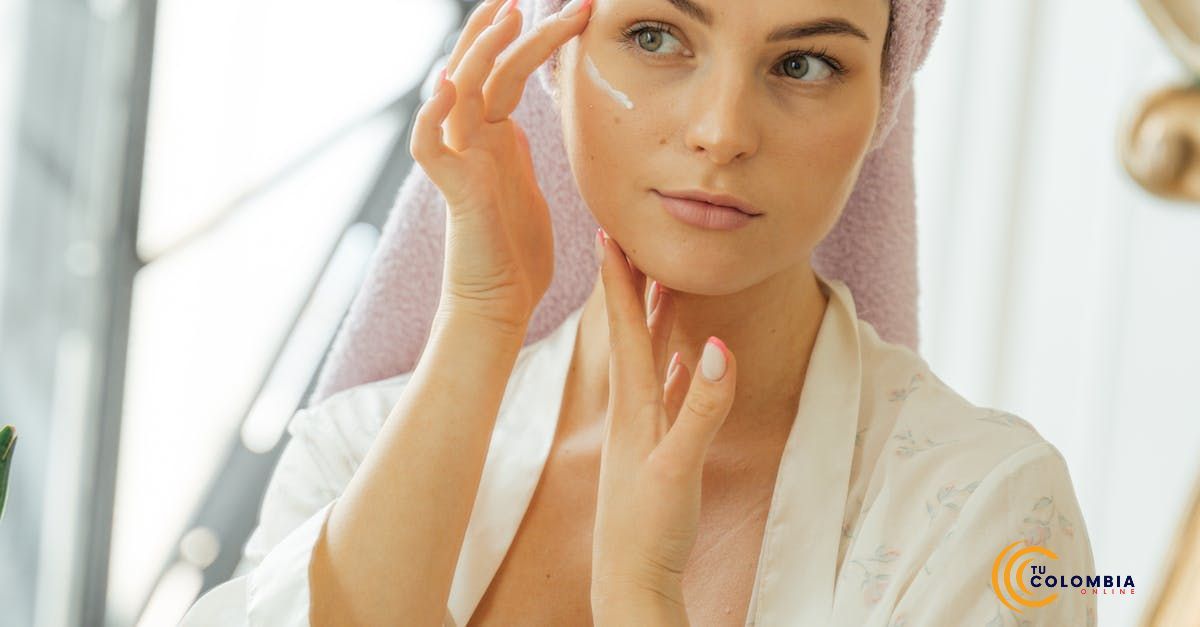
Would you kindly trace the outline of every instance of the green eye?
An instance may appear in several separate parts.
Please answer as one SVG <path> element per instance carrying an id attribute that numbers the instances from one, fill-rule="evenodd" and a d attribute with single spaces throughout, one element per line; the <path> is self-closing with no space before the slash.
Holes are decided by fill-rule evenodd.
<path id="1" fill-rule="evenodd" d="M 796 79 L 801 82 L 808 83 L 822 82 L 828 79 L 841 80 L 847 72 L 836 59 L 827 55 L 825 49 L 817 50 L 809 49 L 807 50 L 793 51 L 778 64 L 783 70 L 779 73 L 786 77 Z M 825 68 L 816 77 L 809 80 L 803 79 L 814 67 L 813 59 L 817 61 L 815 65 L 818 69 Z"/>
<path id="2" fill-rule="evenodd" d="M 652 52 L 656 51 L 662 44 L 662 32 L 650 29 L 644 29 L 636 34 L 636 40 L 640 47 Z"/>
<path id="3" fill-rule="evenodd" d="M 829 81 L 841 81 L 848 72 L 834 57 L 827 55 L 827 49 L 790 50 L 775 66 L 780 69 L 774 73 L 801 83 L 819 83 Z M 636 53 L 653 57 L 664 57 L 674 52 L 687 56 L 691 56 L 673 33 L 670 25 L 659 22 L 640 22 L 623 31 L 619 42 L 623 48 L 630 49 Z M 674 51 L 669 49 L 672 40 L 679 48 Z M 815 68 L 816 76 L 810 76 Z"/>
<path id="4" fill-rule="evenodd" d="M 809 59 L 814 55 L 794 55 L 782 61 L 783 73 L 792 78 L 803 79 L 814 66 Z M 819 76 L 813 80 L 822 80 L 834 74 L 835 71 L 829 63 L 821 59 L 817 59 L 819 63 L 816 67 L 825 66 L 825 72 Z"/>
<path id="5" fill-rule="evenodd" d="M 670 32 L 670 28 L 664 24 L 649 24 L 643 23 L 632 27 L 623 32 L 623 42 L 627 47 L 632 48 L 636 46 L 635 51 L 656 56 L 672 53 L 670 50 L 659 54 L 664 44 L 672 40 L 681 48 L 682 46 L 677 37 Z"/>

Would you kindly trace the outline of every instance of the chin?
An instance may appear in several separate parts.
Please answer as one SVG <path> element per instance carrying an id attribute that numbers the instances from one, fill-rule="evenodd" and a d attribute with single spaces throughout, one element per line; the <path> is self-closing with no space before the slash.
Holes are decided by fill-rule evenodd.
<path id="1" fill-rule="evenodd" d="M 720 296 L 734 294 L 747 288 L 756 280 L 746 273 L 747 264 L 745 252 L 732 249 L 717 251 L 710 245 L 675 234 L 664 235 L 654 241 L 636 242 L 629 249 L 640 252 L 629 253 L 630 260 L 646 274 L 648 280 L 656 280 L 665 287 L 675 292 L 708 296 Z M 655 229 L 645 229 L 644 233 L 655 233 Z"/>

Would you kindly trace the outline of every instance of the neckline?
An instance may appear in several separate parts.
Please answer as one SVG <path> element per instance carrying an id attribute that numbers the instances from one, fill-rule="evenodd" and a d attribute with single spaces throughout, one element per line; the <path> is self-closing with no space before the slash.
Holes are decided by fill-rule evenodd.
<path id="1" fill-rule="evenodd" d="M 801 623 L 826 624 L 831 615 L 842 519 L 833 513 L 844 511 L 859 410 L 861 379 L 861 346 L 855 305 L 846 283 L 815 274 L 828 300 L 811 354 L 797 410 L 779 464 L 760 547 L 745 624 Z M 502 402 L 451 587 L 447 608 L 457 625 L 467 624 L 490 586 L 517 533 L 542 474 L 559 424 L 569 367 L 573 357 L 584 305 L 579 306 L 566 316 L 558 328 L 522 349 Z"/>
<path id="2" fill-rule="evenodd" d="M 471 514 L 458 558 L 448 600 L 448 610 L 456 625 L 467 625 L 507 555 L 538 484 L 555 437 L 568 372 L 583 305 L 567 315 L 559 326 L 542 338 L 523 347 L 519 353 L 500 405 Z"/>

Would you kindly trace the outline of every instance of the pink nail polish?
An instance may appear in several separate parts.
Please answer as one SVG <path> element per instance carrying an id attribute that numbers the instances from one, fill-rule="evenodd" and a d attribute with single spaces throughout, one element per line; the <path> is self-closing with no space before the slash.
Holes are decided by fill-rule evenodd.
<path id="1" fill-rule="evenodd" d="M 650 289 L 649 304 L 648 309 L 651 315 L 652 315 L 657 308 L 659 304 L 661 296 L 661 288 L 656 280 L 652 280 L 652 284 Z"/>

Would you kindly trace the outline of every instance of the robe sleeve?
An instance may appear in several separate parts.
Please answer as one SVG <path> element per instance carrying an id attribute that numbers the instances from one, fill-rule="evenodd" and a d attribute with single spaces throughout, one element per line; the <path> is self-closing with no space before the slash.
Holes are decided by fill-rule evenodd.
<path id="1" fill-rule="evenodd" d="M 910 627 L 920 625 L 974 625 L 996 627 L 1015 625 L 1027 627 L 1074 625 L 1091 627 L 1096 625 L 1096 598 L 1091 588 L 1070 586 L 1070 577 L 1096 575 L 1090 540 L 1065 460 L 1058 449 L 1044 439 L 1015 451 L 986 474 L 971 497 L 966 500 L 955 524 L 938 541 L 929 558 L 898 600 L 887 627 Z M 1052 551 L 1057 560 L 1035 550 L 1013 560 L 1011 583 L 1018 597 L 1035 602 L 1057 593 L 1057 598 L 1039 607 L 1019 603 L 1005 584 L 1004 570 L 1012 555 L 1031 545 Z M 1047 576 L 1066 576 L 1067 587 L 1034 587 L 1031 580 L 1033 565 L 1045 566 Z M 993 590 L 993 569 L 1001 552 L 1014 543 L 999 561 L 997 583 L 1002 595 L 998 596 Z M 1015 573 L 1027 558 L 1033 559 L 1020 579 L 1029 591 L 1022 590 Z"/>
<path id="2" fill-rule="evenodd" d="M 313 550 L 333 506 L 364 457 L 380 425 L 380 421 L 352 403 L 338 404 L 324 403 L 313 408 L 299 409 L 287 428 L 292 437 L 287 443 L 265 491 L 258 524 L 245 545 L 242 560 L 231 579 L 211 589 L 194 603 L 180 623 L 181 627 L 196 627 L 214 625 L 245 627 L 308 627 L 310 593 L 308 572 Z M 455 627 L 447 609 L 444 627 Z"/>

